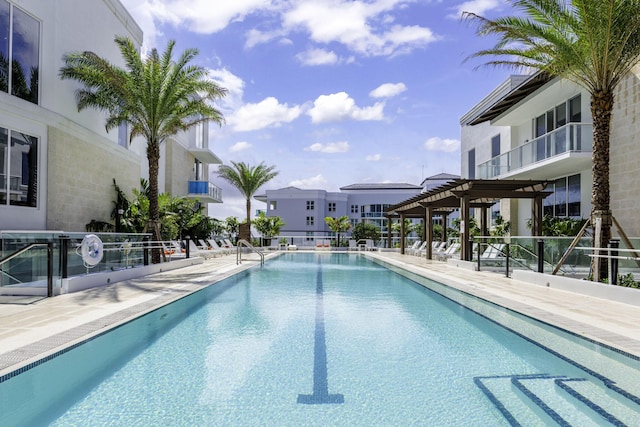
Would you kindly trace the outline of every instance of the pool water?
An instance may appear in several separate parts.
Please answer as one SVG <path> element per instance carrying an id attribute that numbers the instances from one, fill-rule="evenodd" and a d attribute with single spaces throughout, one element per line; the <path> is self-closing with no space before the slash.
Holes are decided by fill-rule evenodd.
<path id="1" fill-rule="evenodd" d="M 601 363 L 609 371 L 597 372 L 572 359 L 572 353 L 588 359 L 581 342 L 561 355 L 530 338 L 525 338 L 395 272 L 356 254 L 284 254 L 261 268 L 253 268 L 127 324 L 0 383 L 0 425 L 109 426 L 255 426 L 398 426 L 605 425 L 639 425 L 637 378 L 627 378 L 640 371 L 638 361 L 619 354 Z M 615 383 L 610 376 L 617 372 L 630 372 L 622 384 Z M 609 351 L 596 346 L 593 358 L 599 358 Z"/>

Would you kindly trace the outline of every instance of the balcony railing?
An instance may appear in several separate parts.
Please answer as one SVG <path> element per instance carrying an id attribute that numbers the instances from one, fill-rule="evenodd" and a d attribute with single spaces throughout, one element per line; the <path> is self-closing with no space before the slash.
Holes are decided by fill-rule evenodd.
<path id="1" fill-rule="evenodd" d="M 583 123 L 570 123 L 522 145 L 508 152 L 495 157 L 490 160 L 479 165 L 477 171 L 479 179 L 492 179 L 508 173 L 568 152 L 591 152 L 593 136 L 592 125 Z"/>
<path id="2" fill-rule="evenodd" d="M 204 199 L 204 198 L 211 199 L 217 202 L 222 202 L 222 189 L 211 183 L 207 181 L 189 181 L 189 196 L 199 196 Z"/>

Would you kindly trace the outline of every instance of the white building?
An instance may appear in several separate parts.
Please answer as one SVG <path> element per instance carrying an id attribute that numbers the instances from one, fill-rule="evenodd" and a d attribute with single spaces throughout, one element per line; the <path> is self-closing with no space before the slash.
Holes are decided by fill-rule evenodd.
<path id="1" fill-rule="evenodd" d="M 305 190 L 294 187 L 288 187 L 276 190 L 266 190 L 265 194 L 255 198 L 266 203 L 267 207 L 266 216 L 280 216 L 286 224 L 281 230 L 281 235 L 294 236 L 303 236 L 311 240 L 328 236 L 330 231 L 325 222 L 324 217 L 335 217 L 348 216 L 352 225 L 362 222 L 374 224 L 379 227 L 383 238 L 387 236 L 387 220 L 384 215 L 386 208 L 418 194 L 423 190 L 421 186 L 403 183 L 385 183 L 381 184 L 355 184 L 341 187 L 339 192 L 328 192 L 324 190 Z"/>
<path id="2" fill-rule="evenodd" d="M 78 82 L 58 78 L 63 56 L 66 52 L 90 50 L 116 64 L 123 65 L 120 52 L 113 40 L 116 35 L 128 36 L 138 48 L 142 44 L 143 32 L 118 0 L 52 1 L 32 0 L 11 1 L 0 0 L 0 140 L 0 230 L 50 230 L 83 231 L 90 220 L 110 221 L 114 197 L 113 178 L 126 193 L 139 186 L 141 177 L 147 177 L 146 155 L 135 145 L 130 149 L 125 129 L 106 132 L 103 113 L 92 108 L 78 112 L 75 97 Z M 168 142 L 162 150 L 160 191 L 167 191 L 174 195 L 199 195 L 203 202 L 219 202 L 221 197 L 217 188 L 208 182 L 207 164 L 221 162 L 207 147 L 207 131 L 205 127 Z"/>
<path id="3" fill-rule="evenodd" d="M 582 88 L 568 81 L 550 78 L 543 74 L 539 73 L 532 76 L 512 76 L 496 89 L 461 118 L 461 169 L 463 178 L 476 179 L 544 179 L 550 182 L 546 190 L 554 192 L 544 200 L 544 214 L 560 217 L 588 218 L 590 213 L 592 124 L 589 109 L 589 94 Z M 512 223 L 512 234 L 529 235 L 526 225 L 531 216 L 531 202 L 527 200 L 503 200 L 494 210 L 494 216 L 498 212 Z"/>

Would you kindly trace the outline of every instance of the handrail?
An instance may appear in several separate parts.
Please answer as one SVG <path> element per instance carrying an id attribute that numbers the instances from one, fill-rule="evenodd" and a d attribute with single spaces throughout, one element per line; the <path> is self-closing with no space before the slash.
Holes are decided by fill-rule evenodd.
<path id="1" fill-rule="evenodd" d="M 45 246 L 47 247 L 47 297 L 53 297 L 53 242 L 48 242 L 46 243 L 31 243 L 19 250 L 11 254 L 4 258 L 0 259 L 0 267 L 5 263 L 15 258 L 25 252 L 34 247 Z"/>
<path id="2" fill-rule="evenodd" d="M 244 239 L 239 239 L 236 245 L 237 250 L 236 253 L 236 264 L 241 264 L 242 260 L 242 246 L 249 248 L 252 251 L 260 256 L 261 260 L 261 266 L 264 266 L 264 253 L 256 248 L 250 243 Z"/>

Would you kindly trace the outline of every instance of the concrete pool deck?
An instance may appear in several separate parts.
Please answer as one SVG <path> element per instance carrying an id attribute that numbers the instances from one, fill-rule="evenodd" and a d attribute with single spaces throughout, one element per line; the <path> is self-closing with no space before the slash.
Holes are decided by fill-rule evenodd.
<path id="1" fill-rule="evenodd" d="M 259 261 L 250 258 L 241 265 L 236 265 L 236 256 L 227 255 L 203 261 L 204 263 L 51 298 L 45 298 L 31 304 L 0 304 L 0 377 L 85 339 L 118 325 L 250 267 Z M 501 274 L 457 268 L 446 263 L 392 252 L 366 252 L 366 256 L 389 263 L 529 316 L 628 353 L 640 358 L 640 306 L 626 304 L 566 291 L 535 285 L 505 277 Z M 277 254 L 269 253 L 268 258 Z"/>

